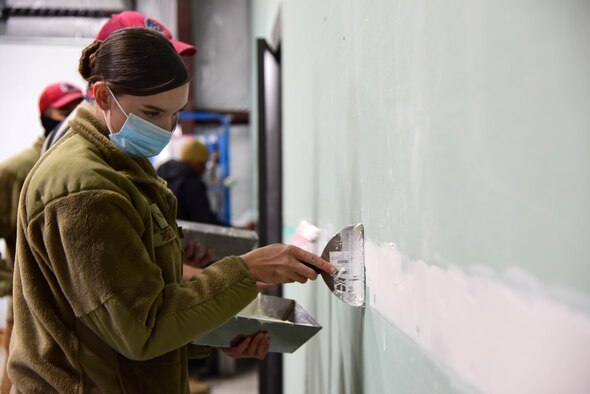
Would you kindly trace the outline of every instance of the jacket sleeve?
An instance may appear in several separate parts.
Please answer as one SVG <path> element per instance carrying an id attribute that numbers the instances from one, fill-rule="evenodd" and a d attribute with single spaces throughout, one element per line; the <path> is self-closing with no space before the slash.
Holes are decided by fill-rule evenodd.
<path id="1" fill-rule="evenodd" d="M 11 174 L 3 168 L 0 167 L 0 238 L 4 238 L 15 233 L 16 231 L 16 227 L 17 207 L 20 189 L 22 182 L 18 183 L 15 178 L 15 176 Z"/>
<path id="2" fill-rule="evenodd" d="M 5 242 L 14 242 L 14 234 L 17 224 L 13 222 L 16 215 L 13 212 L 14 207 L 13 202 L 13 192 L 12 185 L 15 183 L 10 181 L 10 175 L 0 167 L 0 238 L 4 238 Z M 12 269 L 9 263 L 4 257 L 4 249 L 0 253 L 0 297 L 12 294 Z"/>
<path id="3" fill-rule="evenodd" d="M 0 298 L 12 294 L 13 272 L 12 268 L 11 268 L 6 260 L 2 258 L 1 253 L 0 254 Z"/>
<path id="4" fill-rule="evenodd" d="M 12 294 L 13 272 L 13 264 L 16 242 L 16 226 L 18 202 L 22 181 L 19 182 L 15 176 L 3 168 L 0 168 L 0 238 L 3 238 L 5 242 L 5 250 L 1 251 L 2 257 L 0 260 L 0 297 Z"/>
<path id="5" fill-rule="evenodd" d="M 257 294 L 255 281 L 239 257 L 228 257 L 213 265 L 189 282 L 179 283 L 163 278 L 176 269 L 180 272 L 182 262 L 179 243 L 175 240 L 164 245 L 169 251 L 170 259 L 155 256 L 167 256 L 161 251 L 155 254 L 146 247 L 152 237 L 151 230 L 146 228 L 144 223 L 150 223 L 149 212 L 138 212 L 127 199 L 117 193 L 101 191 L 97 192 L 80 192 L 63 198 L 47 206 L 42 219 L 36 220 L 47 251 L 47 259 L 65 297 L 77 317 L 109 345 L 128 358 L 138 360 L 150 359 L 187 344 L 194 338 L 217 327 L 244 308 Z"/>

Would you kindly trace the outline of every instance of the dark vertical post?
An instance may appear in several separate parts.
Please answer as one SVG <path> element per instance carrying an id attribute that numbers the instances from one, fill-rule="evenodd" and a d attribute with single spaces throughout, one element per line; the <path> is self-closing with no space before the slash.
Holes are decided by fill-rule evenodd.
<path id="1" fill-rule="evenodd" d="M 258 107 L 258 135 L 259 213 L 259 237 L 261 246 L 281 242 L 282 237 L 282 132 L 280 59 L 267 44 L 264 39 L 258 39 L 257 43 Z M 265 360 L 261 362 L 259 377 L 259 394 L 281 394 L 283 390 L 283 364 L 282 353 L 269 353 Z M 267 293 L 271 295 L 282 296 L 282 286 L 276 286 Z"/>

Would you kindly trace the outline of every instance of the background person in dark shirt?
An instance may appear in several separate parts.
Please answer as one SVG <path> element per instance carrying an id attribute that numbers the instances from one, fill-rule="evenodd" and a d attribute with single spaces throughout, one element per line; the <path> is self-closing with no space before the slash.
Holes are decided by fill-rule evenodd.
<path id="1" fill-rule="evenodd" d="M 207 146 L 195 139 L 186 142 L 181 148 L 179 160 L 171 160 L 164 163 L 157 169 L 157 174 L 167 181 L 168 185 L 178 200 L 178 204 L 177 219 L 201 223 L 227 226 L 228 224 L 222 222 L 212 210 L 209 201 L 207 191 L 207 187 L 202 178 L 205 171 L 209 154 Z"/>

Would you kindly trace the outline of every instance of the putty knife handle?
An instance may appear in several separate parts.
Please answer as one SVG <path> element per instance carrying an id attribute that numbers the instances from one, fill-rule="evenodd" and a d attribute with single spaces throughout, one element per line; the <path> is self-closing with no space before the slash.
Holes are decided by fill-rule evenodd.
<path id="1" fill-rule="evenodd" d="M 325 272 L 320 268 L 318 267 L 313 265 L 306 262 L 301 261 L 303 264 L 312 269 L 318 274 L 322 274 L 322 272 Z"/>

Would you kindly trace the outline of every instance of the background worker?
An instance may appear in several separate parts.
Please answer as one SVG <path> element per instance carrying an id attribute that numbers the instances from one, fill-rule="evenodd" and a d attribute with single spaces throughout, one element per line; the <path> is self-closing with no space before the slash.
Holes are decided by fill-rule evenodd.
<path id="1" fill-rule="evenodd" d="M 71 83 L 65 82 L 59 82 L 49 85 L 44 89 L 39 98 L 39 113 L 44 132 L 31 147 L 24 150 L 0 164 L 0 238 L 4 238 L 6 245 L 6 252 L 1 264 L 0 287 L 0 296 L 10 296 L 12 292 L 12 275 L 16 244 L 16 232 L 18 203 L 22 186 L 26 177 L 40 156 L 41 147 L 45 138 L 53 129 L 57 125 L 66 118 L 69 114 L 81 101 L 83 97 L 82 91 Z M 12 301 L 9 297 L 6 327 L 3 337 L 3 347 L 8 357 L 10 339 L 13 325 Z M 3 374 L 1 392 L 7 394 L 10 390 L 10 381 L 6 373 L 6 363 Z"/>
<path id="2" fill-rule="evenodd" d="M 157 172 L 160 177 L 167 181 L 168 185 L 178 200 L 178 205 L 177 218 L 180 220 L 218 225 L 228 225 L 221 221 L 211 209 L 207 191 L 207 187 L 202 178 L 205 172 L 209 156 L 209 152 L 207 146 L 196 139 L 191 139 L 184 143 L 180 150 L 179 160 L 169 160 L 158 167 Z"/>

